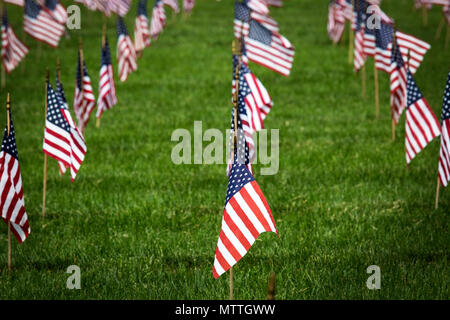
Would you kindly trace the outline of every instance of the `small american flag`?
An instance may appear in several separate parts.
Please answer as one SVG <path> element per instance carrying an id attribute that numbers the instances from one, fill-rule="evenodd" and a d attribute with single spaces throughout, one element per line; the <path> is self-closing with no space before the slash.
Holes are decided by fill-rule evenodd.
<path id="1" fill-rule="evenodd" d="M 152 13 L 152 17 L 151 21 L 150 30 L 151 37 L 155 39 L 159 36 L 163 29 L 166 23 L 166 17 L 164 8 L 162 0 L 155 0 L 155 2 Z"/>
<path id="2" fill-rule="evenodd" d="M 62 82 L 58 79 L 60 78 L 58 76 L 56 79 L 56 93 L 58 96 L 63 105 L 63 108 L 68 110 L 69 106 L 66 98 L 65 93 Z M 60 175 L 63 175 L 66 171 L 67 168 L 64 162 L 58 161 L 58 165 L 60 170 Z"/>
<path id="3" fill-rule="evenodd" d="M 179 11 L 178 0 L 163 0 L 163 4 L 168 6 L 172 8 L 172 10 L 176 12 L 177 13 L 179 13 L 180 9 Z"/>
<path id="4" fill-rule="evenodd" d="M 407 96 L 406 119 L 406 133 L 405 138 L 406 160 L 408 164 L 420 151 L 426 147 L 429 142 L 440 134 L 441 130 L 440 125 L 436 117 L 421 93 L 414 80 L 412 74 L 408 70 L 407 81 Z"/>
<path id="5" fill-rule="evenodd" d="M 10 110 L 9 113 L 10 119 L 9 136 L 8 133 L 8 127 L 5 128 L 0 154 L 0 174 L 1 178 L 0 183 L 1 200 L 0 207 L 1 216 L 6 223 L 11 223 L 11 230 L 16 237 L 19 243 L 21 243 L 28 237 L 30 230 L 27 214 L 25 208 L 20 167 L 16 142 L 15 133 Z"/>
<path id="6" fill-rule="evenodd" d="M 342 8 L 337 2 L 331 1 L 329 7 L 327 29 L 330 38 L 334 43 L 338 43 L 342 37 L 345 29 L 345 19 Z"/>
<path id="7" fill-rule="evenodd" d="M 65 26 L 55 21 L 50 14 L 39 5 L 32 0 L 25 0 L 25 10 L 24 27 L 24 31 L 32 37 L 49 45 L 53 47 L 57 47 L 60 39 L 65 31 Z"/>
<path id="8" fill-rule="evenodd" d="M 450 73 L 449 73 L 444 93 L 444 97 L 442 111 L 442 121 L 441 144 L 440 151 L 439 170 L 438 168 L 440 182 L 442 186 L 446 187 L 450 179 Z"/>
<path id="9" fill-rule="evenodd" d="M 70 168 L 72 181 L 74 181 L 85 156 L 86 150 L 86 145 L 83 136 L 73 121 L 69 111 L 65 106 L 59 95 L 54 90 L 50 84 L 48 84 L 47 107 L 46 125 L 44 137 L 43 150 L 46 154 L 58 161 L 61 172 L 64 173 L 66 168 Z"/>
<path id="10" fill-rule="evenodd" d="M 428 43 L 408 34 L 398 31 L 396 33 L 396 39 L 404 60 L 409 62 L 408 65 L 410 72 L 414 75 L 422 62 L 426 53 L 432 47 Z M 410 56 L 410 59 L 408 61 L 408 55 Z"/>
<path id="11" fill-rule="evenodd" d="M 183 0 L 183 8 L 185 12 L 190 13 L 195 5 L 195 0 Z"/>
<path id="12" fill-rule="evenodd" d="M 402 113 L 406 106 L 407 74 L 407 67 L 403 60 L 399 49 L 397 45 L 392 48 L 393 52 L 391 56 L 390 81 L 390 92 L 391 110 L 392 118 L 395 122 L 397 124 Z"/>
<path id="13" fill-rule="evenodd" d="M 354 17 L 355 32 L 354 47 L 354 69 L 357 73 L 363 66 L 367 58 L 366 54 L 364 52 L 364 39 L 366 19 L 365 8 L 366 10 L 366 2 L 363 0 L 356 0 L 355 8 Z"/>
<path id="14" fill-rule="evenodd" d="M 2 62 L 3 66 L 7 73 L 9 73 L 17 67 L 21 60 L 25 57 L 29 50 L 17 37 L 9 23 L 6 8 L 4 8 L 2 20 L 2 25 L 1 29 L 2 37 L 2 47 L 1 54 Z"/>
<path id="15" fill-rule="evenodd" d="M 66 24 L 68 17 L 68 16 L 67 12 L 64 6 L 60 4 L 58 0 L 47 0 L 45 1 L 45 5 L 43 8 L 48 12 L 50 16 L 52 16 L 55 21 L 61 24 Z"/>
<path id="16" fill-rule="evenodd" d="M 237 162 L 236 157 L 230 172 L 226 200 L 224 208 L 221 229 L 219 236 L 213 267 L 213 275 L 215 279 L 224 273 L 234 265 L 248 252 L 255 241 L 262 232 L 273 232 L 278 234 L 270 208 L 262 192 L 254 178 L 245 165 Z"/>
<path id="17" fill-rule="evenodd" d="M 147 12 L 147 0 L 139 0 L 138 7 L 138 11 L 135 23 L 135 36 L 134 43 L 136 52 L 142 52 L 146 47 L 150 46 L 151 40 Z"/>
<path id="18" fill-rule="evenodd" d="M 127 80 L 130 73 L 137 70 L 137 60 L 135 49 L 132 41 L 128 33 L 123 19 L 119 15 L 117 25 L 117 34 L 118 38 L 117 45 L 117 53 L 118 65 L 119 79 L 123 82 Z"/>
<path id="19" fill-rule="evenodd" d="M 86 66 L 85 61 L 81 61 L 81 56 L 79 51 L 77 70 L 75 90 L 74 99 L 74 109 L 76 116 L 78 120 L 78 127 L 82 133 L 89 121 L 91 112 L 94 110 L 96 104 L 91 82 Z"/>
<path id="20" fill-rule="evenodd" d="M 250 18 L 258 22 L 270 31 L 275 32 L 279 31 L 278 23 L 274 19 L 267 15 L 262 14 L 252 10 L 244 3 L 237 2 L 236 0 L 235 5 L 234 30 L 235 38 L 240 39 L 243 34 L 244 37 L 248 36 Z"/>
<path id="21" fill-rule="evenodd" d="M 279 73 L 285 76 L 289 76 L 292 66 L 294 58 L 294 48 L 288 39 L 277 33 L 271 31 L 255 20 L 250 20 L 248 36 L 245 39 L 246 50 L 248 59 L 267 68 Z"/>
<path id="22" fill-rule="evenodd" d="M 117 102 L 116 92 L 114 80 L 114 74 L 111 60 L 109 44 L 108 43 L 107 38 L 105 38 L 105 44 L 101 51 L 101 65 L 100 74 L 99 93 L 97 114 L 97 118 L 101 118 L 103 112 L 112 108 Z"/>

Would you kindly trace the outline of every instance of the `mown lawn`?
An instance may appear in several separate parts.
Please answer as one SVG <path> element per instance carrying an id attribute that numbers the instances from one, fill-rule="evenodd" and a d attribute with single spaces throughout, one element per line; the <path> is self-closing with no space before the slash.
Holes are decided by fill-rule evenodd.
<path id="1" fill-rule="evenodd" d="M 82 35 L 86 62 L 97 95 L 102 23 L 101 13 L 82 10 L 82 30 L 70 31 L 70 39 L 64 39 L 56 51 L 43 45 L 39 58 L 37 43 L 29 38 L 25 41 L 32 49 L 24 65 L 7 77 L 7 89 L 1 91 L 0 101 L 5 101 L 7 90 L 11 93 L 26 205 L 31 225 L 31 236 L 21 245 L 13 244 L 13 273 L 7 272 L 7 229 L 4 224 L 0 230 L 0 299 L 228 299 L 229 273 L 213 280 L 212 269 L 227 185 L 226 165 L 173 165 L 170 152 L 176 143 L 171 141 L 171 133 L 179 127 L 193 132 L 194 121 L 202 121 L 204 130 L 211 128 L 228 129 L 230 120 L 231 48 L 233 24 L 233 1 L 198 0 L 190 18 L 172 15 L 167 8 L 168 24 L 161 38 L 145 51 L 139 62 L 139 71 L 131 75 L 128 82 L 116 85 L 120 104 L 103 116 L 101 128 L 97 130 L 93 117 L 86 131 L 88 154 L 74 184 L 68 176 L 60 178 L 55 160 L 49 160 L 46 218 L 41 216 L 42 207 L 44 96 L 45 68 L 49 67 L 54 81 L 57 55 L 62 59 L 62 80 L 72 106 L 78 41 Z M 367 99 L 361 99 L 361 82 L 347 62 L 348 43 L 347 32 L 341 44 L 333 47 L 326 34 L 327 0 L 289 0 L 282 9 L 272 8 L 272 14 L 279 22 L 282 32 L 297 48 L 292 76 L 285 78 L 252 63 L 251 67 L 269 91 L 276 104 L 266 120 L 266 129 L 280 129 L 280 171 L 274 176 L 261 176 L 256 164 L 256 178 L 269 201 L 280 235 L 263 234 L 250 251 L 234 268 L 235 299 L 265 299 L 269 274 L 275 271 L 277 282 L 277 299 L 449 299 L 449 229 L 450 190 L 441 190 L 440 209 L 434 210 L 439 144 L 437 138 L 412 163 L 408 171 L 405 165 L 403 115 L 395 142 L 391 141 L 388 75 L 380 74 L 381 116 L 375 120 L 372 59 L 367 62 Z M 439 118 L 445 82 L 450 64 L 450 50 L 445 51 L 443 36 L 437 42 L 434 37 L 442 12 L 437 7 L 428 14 L 428 26 L 423 26 L 420 13 L 412 10 L 413 1 L 385 0 L 381 8 L 395 19 L 399 28 L 430 43 L 432 47 L 416 75 L 417 84 Z M 381 290 L 371 291 L 366 288 L 366 267 L 377 264 L 381 269 Z M 65 269 L 74 264 L 81 268 L 81 290 L 67 290 Z M 19 36 L 22 19 L 20 8 L 8 6 L 10 19 Z M 115 18 L 108 18 L 108 35 L 114 58 L 116 42 Z M 135 7 L 125 19 L 131 34 L 134 27 Z M 2 113 L 0 124 L 6 122 L 6 113 Z"/>

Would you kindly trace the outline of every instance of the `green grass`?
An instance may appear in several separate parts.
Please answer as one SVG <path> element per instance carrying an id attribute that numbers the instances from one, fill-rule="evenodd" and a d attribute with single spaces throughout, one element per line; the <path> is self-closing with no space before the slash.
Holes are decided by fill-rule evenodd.
<path id="1" fill-rule="evenodd" d="M 0 227 L 0 299 L 227 299 L 229 273 L 214 281 L 212 275 L 212 265 L 219 232 L 227 183 L 224 165 L 174 165 L 171 161 L 171 133 L 177 128 L 185 128 L 192 132 L 194 120 L 203 120 L 203 128 L 227 129 L 230 121 L 231 51 L 233 20 L 233 1 L 198 0 L 192 16 L 186 19 L 168 13 L 168 24 L 161 38 L 145 51 L 139 62 L 139 69 L 126 83 L 116 85 L 120 104 L 104 114 L 101 129 L 96 129 L 93 119 L 85 132 L 89 152 L 74 184 L 67 176 L 60 178 L 55 160 L 49 160 L 46 218 L 41 217 L 42 208 L 44 96 L 45 67 L 49 67 L 54 81 L 56 57 L 61 56 L 63 82 L 70 103 L 73 97 L 78 38 L 82 35 L 87 66 L 97 95 L 102 19 L 99 13 L 82 10 L 82 30 L 70 32 L 71 39 L 62 41 L 57 51 L 44 46 L 39 60 L 36 41 L 26 39 L 31 51 L 25 62 L 26 72 L 20 67 L 7 77 L 7 88 L 0 93 L 0 101 L 5 101 L 7 91 L 11 92 L 26 204 L 31 226 L 31 236 L 21 245 L 13 243 L 13 273 L 7 271 L 7 228 Z M 275 104 L 266 121 L 267 129 L 280 129 L 280 170 L 276 176 L 260 176 L 256 165 L 257 179 L 270 204 L 280 235 L 263 234 L 243 259 L 234 268 L 235 299 L 265 299 L 269 275 L 274 270 L 277 278 L 277 299 L 449 299 L 449 244 L 448 215 L 450 204 L 450 190 L 441 190 L 440 208 L 434 211 L 439 143 L 438 138 L 414 159 L 408 171 L 405 166 L 403 115 L 395 143 L 391 141 L 388 75 L 380 74 L 381 116 L 375 120 L 372 59 L 367 64 L 367 100 L 361 100 L 361 82 L 347 63 L 347 33 L 339 46 L 331 45 L 326 33 L 327 1 L 291 1 L 280 9 L 272 8 L 272 15 L 280 22 L 281 32 L 295 45 L 296 53 L 292 74 L 288 79 L 252 63 L 251 68 L 269 90 Z M 450 55 L 444 48 L 444 39 L 433 40 L 442 13 L 436 8 L 430 12 L 427 27 L 423 26 L 420 13 L 412 10 L 412 1 L 384 0 L 383 9 L 395 19 L 399 28 L 430 43 L 432 47 L 416 75 L 416 82 L 439 118 Z M 381 290 L 371 291 L 366 288 L 366 267 L 374 264 L 380 266 L 382 275 Z M 82 276 L 82 290 L 66 290 L 67 266 L 80 265 Z M 21 12 L 19 8 L 8 6 L 10 20 L 20 36 Z M 109 41 L 115 57 L 115 18 L 107 20 Z M 135 7 L 126 19 L 130 33 L 133 28 Z"/>

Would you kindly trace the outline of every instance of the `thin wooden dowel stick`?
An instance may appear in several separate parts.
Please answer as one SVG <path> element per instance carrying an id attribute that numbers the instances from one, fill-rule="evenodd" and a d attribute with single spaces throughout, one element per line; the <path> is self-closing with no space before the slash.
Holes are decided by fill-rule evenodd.
<path id="1" fill-rule="evenodd" d="M 229 283 L 230 287 L 230 300 L 233 300 L 233 267 L 231 267 L 230 270 L 230 285 Z"/>
<path id="2" fill-rule="evenodd" d="M 366 98 L 366 73 L 365 62 L 361 69 L 361 73 L 362 89 L 362 99 L 365 100 Z"/>
<path id="3" fill-rule="evenodd" d="M 3 90 L 6 86 L 6 75 L 5 70 L 3 66 L 0 66 L 1 70 L 1 87 Z"/>
<path id="4" fill-rule="evenodd" d="M 427 26 L 428 20 L 427 9 L 425 5 L 424 6 L 423 4 L 422 9 L 423 25 L 426 26 Z"/>
<path id="5" fill-rule="evenodd" d="M 11 223 L 12 222 L 8 221 L 8 270 L 11 271 L 12 265 L 11 261 L 13 260 L 11 258 L 12 254 L 12 250 L 11 231 Z M 6 106 L 7 110 L 7 133 L 8 137 L 10 133 L 10 127 L 11 123 L 10 116 L 10 110 L 11 104 L 10 93 L 8 93 L 7 98 L 7 102 Z"/>
<path id="6" fill-rule="evenodd" d="M 348 62 L 350 65 L 353 64 L 354 46 L 354 38 L 353 40 L 354 34 L 353 35 L 352 25 L 350 21 L 349 24 L 349 45 L 348 58 Z"/>
<path id="7" fill-rule="evenodd" d="M 438 27 L 435 37 L 435 40 L 438 40 L 439 39 L 442 32 L 442 30 L 445 25 L 445 20 L 446 20 L 444 16 L 443 16 Z"/>
<path id="8" fill-rule="evenodd" d="M 48 158 L 46 153 L 44 153 L 44 165 L 43 184 L 43 201 L 42 212 L 42 216 L 45 217 L 46 205 L 46 195 L 47 175 L 47 158 Z M 46 73 L 45 92 L 45 120 L 47 117 L 47 98 L 48 92 L 49 74 L 49 70 L 47 69 Z"/>
<path id="9" fill-rule="evenodd" d="M 395 132 L 396 126 L 395 121 L 396 120 L 392 119 L 392 141 L 395 141 Z"/>
<path id="10" fill-rule="evenodd" d="M 438 209 L 439 198 L 440 184 L 440 180 L 438 176 L 437 181 L 436 193 L 435 204 L 435 209 Z"/>
<path id="11" fill-rule="evenodd" d="M 375 94 L 375 98 L 376 114 L 376 118 L 378 121 L 379 117 L 379 90 L 378 75 L 378 71 L 376 67 L 376 62 L 374 58 L 374 78 Z"/>

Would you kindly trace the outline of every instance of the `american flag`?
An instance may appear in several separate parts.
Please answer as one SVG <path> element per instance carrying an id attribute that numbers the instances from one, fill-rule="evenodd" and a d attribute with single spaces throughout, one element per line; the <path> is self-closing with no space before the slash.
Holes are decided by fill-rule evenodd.
<path id="1" fill-rule="evenodd" d="M 56 79 L 56 93 L 58 96 L 63 105 L 64 109 L 67 109 L 68 111 L 69 106 L 66 98 L 65 93 L 62 82 L 58 79 L 60 78 L 58 76 Z M 63 175 L 66 171 L 67 168 L 64 162 L 58 161 L 58 165 L 60 170 L 60 175 Z"/>
<path id="2" fill-rule="evenodd" d="M 74 109 L 78 122 L 78 127 L 83 133 L 86 126 L 89 121 L 91 112 L 94 110 L 96 104 L 91 82 L 86 66 L 84 59 L 81 62 L 81 56 L 79 51 L 77 70 L 75 91 L 74 98 Z"/>
<path id="3" fill-rule="evenodd" d="M 164 27 L 166 23 L 166 17 L 164 8 L 162 0 L 155 0 L 155 2 L 152 13 L 152 16 L 150 28 L 150 33 L 152 38 L 156 39 L 163 30 Z"/>
<path id="4" fill-rule="evenodd" d="M 365 24 L 364 39 L 364 54 L 367 56 L 374 57 L 376 53 L 376 31 L 379 30 L 375 26 L 371 27 L 368 23 L 369 19 L 368 17 Z M 380 19 L 380 25 L 382 23 L 391 25 L 395 22 L 383 12 L 378 5 L 372 5 L 373 11 L 370 12 L 371 14 Z"/>
<path id="5" fill-rule="evenodd" d="M 380 28 L 375 30 L 376 40 L 375 56 L 376 68 L 387 73 L 390 73 L 391 65 L 391 52 L 392 48 L 390 45 L 393 39 L 394 29 L 392 25 L 385 23 L 381 22 Z"/>
<path id="6" fill-rule="evenodd" d="M 139 0 L 138 7 L 138 11 L 135 23 L 135 36 L 134 43 L 136 52 L 142 52 L 146 47 L 150 46 L 151 40 L 148 20 L 147 11 L 147 0 Z"/>
<path id="7" fill-rule="evenodd" d="M 49 45 L 53 47 L 57 47 L 60 39 L 65 31 L 65 26 L 55 21 L 50 14 L 39 5 L 32 0 L 25 0 L 25 10 L 24 27 L 24 31 L 32 37 Z"/>
<path id="8" fill-rule="evenodd" d="M 396 33 L 396 40 L 401 51 L 404 60 L 409 62 L 408 65 L 411 72 L 414 75 L 419 67 L 424 58 L 424 57 L 427 52 L 431 47 L 428 43 L 408 34 L 398 31 Z M 411 59 L 408 60 L 408 54 Z"/>
<path id="9" fill-rule="evenodd" d="M 183 7 L 184 11 L 190 13 L 195 5 L 195 0 L 183 0 Z"/>
<path id="10" fill-rule="evenodd" d="M 282 7 L 282 3 L 283 4 L 282 0 L 264 0 L 266 1 L 268 5 L 278 7 Z"/>
<path id="11" fill-rule="evenodd" d="M 0 206 L 1 216 L 6 223 L 11 223 L 11 230 L 16 237 L 19 243 L 21 243 L 28 237 L 30 230 L 27 214 L 25 208 L 20 167 L 13 123 L 10 110 L 9 111 L 10 120 L 9 135 L 8 134 L 8 127 L 5 128 L 0 154 L 0 174 L 1 178 L 0 182 L 1 202 Z"/>
<path id="12" fill-rule="evenodd" d="M 178 0 L 163 0 L 163 4 L 168 6 L 172 8 L 172 10 L 173 10 L 177 13 L 179 13 L 180 9 L 179 11 Z"/>
<path id="13" fill-rule="evenodd" d="M 43 8 L 48 12 L 50 16 L 52 16 L 55 21 L 61 24 L 66 24 L 68 17 L 68 15 L 65 7 L 64 6 L 60 4 L 58 0 L 47 0 L 45 1 L 45 5 Z"/>
<path id="14" fill-rule="evenodd" d="M 98 105 L 97 114 L 97 118 L 101 118 L 103 112 L 112 108 L 117 102 L 116 92 L 114 80 L 114 74 L 111 60 L 109 44 L 105 37 L 105 44 L 101 51 L 101 67 L 100 72 L 99 95 L 97 105 Z"/>
<path id="15" fill-rule="evenodd" d="M 278 234 L 270 208 L 262 192 L 254 178 L 245 165 L 238 163 L 235 159 L 230 172 L 226 200 L 223 213 L 222 223 L 217 246 L 213 268 L 213 276 L 216 279 L 240 260 L 248 251 L 260 234 L 264 232 L 273 232 Z"/>
<path id="16" fill-rule="evenodd" d="M 413 78 L 412 74 L 408 70 L 407 81 L 407 96 L 406 119 L 406 133 L 405 138 L 406 160 L 408 164 L 420 151 L 426 147 L 429 142 L 440 134 L 441 130 L 439 122 L 427 102 L 422 95 Z"/>
<path id="17" fill-rule="evenodd" d="M 6 8 L 4 8 L 2 20 L 2 25 L 1 29 L 2 37 L 2 47 L 1 54 L 2 62 L 3 66 L 7 73 L 9 73 L 17 67 L 21 60 L 25 57 L 29 50 L 17 37 L 9 23 Z"/>
<path id="18" fill-rule="evenodd" d="M 251 10 L 245 3 L 241 3 L 237 1 L 235 3 L 234 32 L 236 38 L 240 39 L 242 34 L 244 37 L 248 36 L 250 18 L 258 22 L 270 31 L 275 32 L 279 31 L 278 23 L 274 19 L 267 15 L 262 14 Z"/>
<path id="19" fill-rule="evenodd" d="M 281 74 L 285 76 L 289 76 L 292 66 L 294 58 L 294 49 L 291 43 L 286 38 L 279 34 L 268 29 L 255 20 L 250 20 L 248 36 L 245 39 L 245 45 L 248 59 L 265 67 Z"/>
<path id="20" fill-rule="evenodd" d="M 351 0 L 336 0 L 337 3 L 341 9 L 342 12 L 345 19 L 346 20 L 352 22 L 354 18 L 353 9 L 353 5 Z"/>
<path id="21" fill-rule="evenodd" d="M 345 19 L 343 11 L 339 4 L 333 1 L 329 3 L 329 7 L 327 29 L 330 38 L 334 43 L 338 43 L 342 37 L 345 29 Z"/>
<path id="22" fill-rule="evenodd" d="M 450 74 L 449 72 L 444 95 L 442 111 L 442 121 L 441 144 L 440 151 L 439 170 L 438 168 L 440 182 L 442 186 L 446 187 L 450 179 Z"/>
<path id="23" fill-rule="evenodd" d="M 126 29 L 123 19 L 119 15 L 117 25 L 117 33 L 118 37 L 117 46 L 117 52 L 119 79 L 123 82 L 127 80 L 130 73 L 137 70 L 137 61 L 135 49 L 132 41 Z"/>
<path id="24" fill-rule="evenodd" d="M 5 3 L 8 3 L 20 6 L 22 6 L 23 8 L 24 4 L 24 0 L 4 0 Z"/>
<path id="25" fill-rule="evenodd" d="M 81 3 L 85 5 L 88 9 L 93 10 L 98 10 L 102 12 L 107 16 L 109 17 L 114 8 L 116 11 L 116 7 L 115 0 L 75 0 L 75 2 Z"/>
<path id="26" fill-rule="evenodd" d="M 435 5 L 449 6 L 450 4 L 450 0 L 422 0 L 422 3 L 426 4 Z"/>
<path id="27" fill-rule="evenodd" d="M 393 50 L 391 57 L 390 80 L 390 94 L 391 108 L 392 118 L 395 122 L 397 124 L 402 113 L 406 106 L 407 75 L 407 67 L 400 53 L 398 46 L 394 46 L 392 50 Z"/>
<path id="28" fill-rule="evenodd" d="M 367 57 L 364 52 L 364 40 L 365 28 L 366 16 L 365 12 L 366 6 L 365 8 L 366 2 L 363 0 L 357 0 L 355 7 L 354 20 L 355 28 L 354 51 L 354 70 L 359 71 L 365 63 Z"/>
<path id="29" fill-rule="evenodd" d="M 62 173 L 65 172 L 65 168 L 70 168 L 72 181 L 74 181 L 77 173 L 84 159 L 86 151 L 86 145 L 83 136 L 73 121 L 69 111 L 65 106 L 59 95 L 54 90 L 50 84 L 48 84 L 47 105 L 46 125 L 44 135 L 43 150 L 47 155 L 58 161 Z"/>

